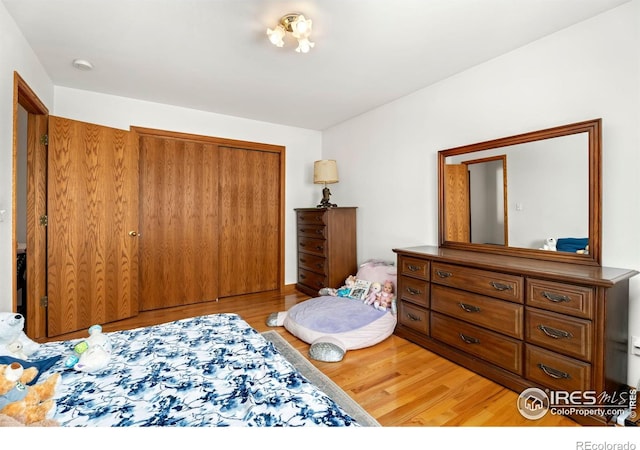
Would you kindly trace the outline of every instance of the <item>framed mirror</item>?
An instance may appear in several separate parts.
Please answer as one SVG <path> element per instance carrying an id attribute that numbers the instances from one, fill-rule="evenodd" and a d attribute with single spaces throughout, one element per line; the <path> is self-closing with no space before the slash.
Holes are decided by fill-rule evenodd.
<path id="1" fill-rule="evenodd" d="M 601 265 L 601 118 L 439 151 L 438 175 L 439 183 L 439 243 L 441 247 L 496 253 L 545 260 L 595 265 Z"/>

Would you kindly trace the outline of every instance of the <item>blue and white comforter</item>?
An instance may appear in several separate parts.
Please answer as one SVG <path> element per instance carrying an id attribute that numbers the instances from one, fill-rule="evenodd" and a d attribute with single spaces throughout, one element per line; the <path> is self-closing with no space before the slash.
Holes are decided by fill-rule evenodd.
<path id="1" fill-rule="evenodd" d="M 236 314 L 214 314 L 131 330 L 107 333 L 113 345 L 113 354 L 109 366 L 100 373 L 88 374 L 65 368 L 63 361 L 80 339 L 46 343 L 29 359 L 33 360 L 62 354 L 59 363 L 41 375 L 45 377 L 56 371 L 62 373 L 62 383 L 57 392 L 55 418 L 63 426 L 356 426 L 359 425 L 330 398 L 307 380 L 260 334 Z"/>

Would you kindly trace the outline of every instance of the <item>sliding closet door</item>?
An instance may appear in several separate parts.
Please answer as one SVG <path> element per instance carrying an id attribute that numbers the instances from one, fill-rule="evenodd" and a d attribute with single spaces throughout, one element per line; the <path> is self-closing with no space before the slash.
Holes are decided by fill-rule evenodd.
<path id="1" fill-rule="evenodd" d="M 142 311 L 214 300 L 218 298 L 218 154 L 216 145 L 197 141 L 140 135 L 140 301 Z"/>
<path id="2" fill-rule="evenodd" d="M 111 322 L 136 315 L 138 311 L 138 242 L 137 238 L 138 222 L 138 158 L 135 134 L 127 131 L 50 116 L 49 125 L 47 203 L 48 224 L 47 229 L 47 255 L 48 335 L 52 336 L 87 328 L 93 324 Z"/>
<path id="3" fill-rule="evenodd" d="M 220 297 L 274 290 L 280 288 L 281 248 L 281 202 L 282 153 L 278 151 L 220 147 L 220 246 L 219 250 L 220 272 Z"/>

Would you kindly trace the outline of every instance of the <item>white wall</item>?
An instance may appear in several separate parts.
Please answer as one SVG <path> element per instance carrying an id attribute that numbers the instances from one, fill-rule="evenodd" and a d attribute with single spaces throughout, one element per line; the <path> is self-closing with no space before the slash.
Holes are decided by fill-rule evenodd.
<path id="1" fill-rule="evenodd" d="M 603 265 L 640 270 L 640 179 L 638 175 L 640 144 L 640 37 L 640 0 L 634 1 L 478 66 L 327 130 L 323 133 L 323 158 L 337 159 L 340 172 L 340 182 L 332 186 L 333 198 L 338 204 L 358 206 L 358 251 L 360 261 L 373 257 L 395 259 L 392 248 L 426 244 L 437 245 L 437 154 L 440 150 L 560 125 L 598 118 L 603 118 Z M 640 275 L 630 282 L 631 305 L 630 330 L 632 335 L 640 335 Z M 630 356 L 629 382 L 636 385 L 640 377 L 640 356 Z"/>
<path id="2" fill-rule="evenodd" d="M 15 251 L 12 246 L 13 226 L 13 195 L 12 190 L 13 168 L 13 107 L 14 71 L 17 71 L 45 105 L 50 108 L 53 103 L 53 84 L 2 3 L 0 3 L 0 210 L 5 210 L 4 221 L 0 222 L 0 311 L 11 311 L 13 303 L 13 276 L 12 268 L 15 257 Z"/>

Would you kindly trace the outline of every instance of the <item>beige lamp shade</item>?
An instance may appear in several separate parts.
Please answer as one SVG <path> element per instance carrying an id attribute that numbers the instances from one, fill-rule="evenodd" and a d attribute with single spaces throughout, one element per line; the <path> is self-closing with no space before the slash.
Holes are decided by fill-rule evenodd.
<path id="1" fill-rule="evenodd" d="M 337 164 L 335 160 L 320 160 L 314 162 L 314 184 L 330 184 L 339 182 L 338 175 Z"/>

